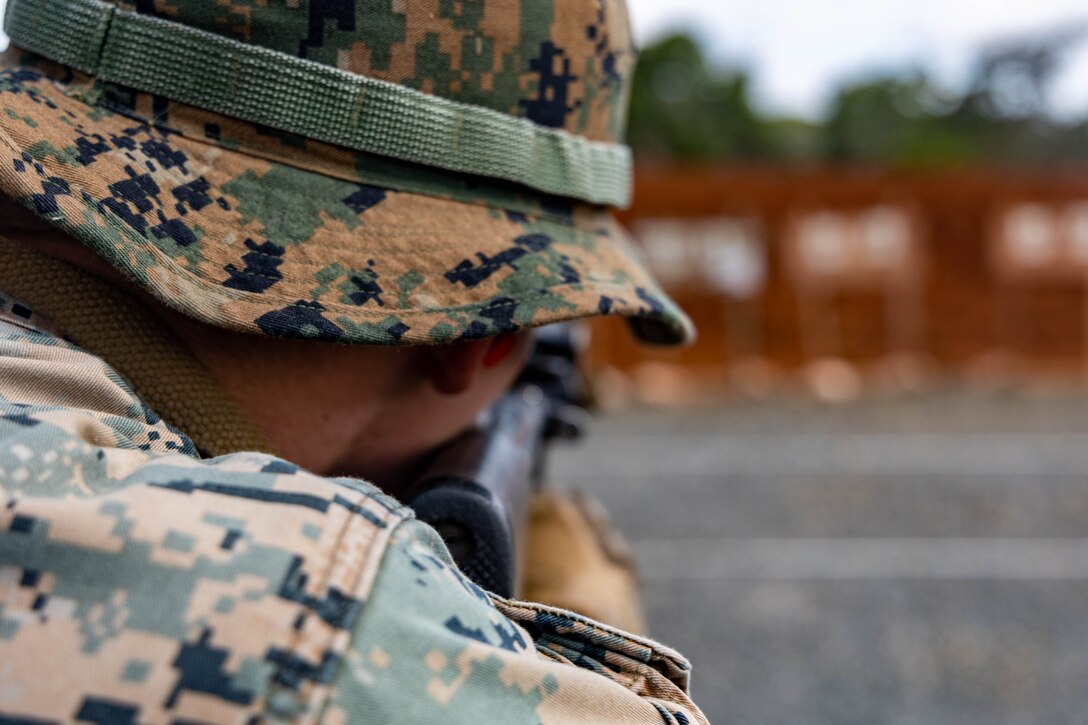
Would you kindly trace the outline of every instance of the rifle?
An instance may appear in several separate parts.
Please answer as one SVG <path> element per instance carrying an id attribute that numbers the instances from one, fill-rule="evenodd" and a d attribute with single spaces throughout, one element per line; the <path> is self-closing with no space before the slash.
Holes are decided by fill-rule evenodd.
<path id="1" fill-rule="evenodd" d="M 583 407 L 589 397 L 577 364 L 578 348 L 575 328 L 567 324 L 550 326 L 534 332 L 534 348 L 521 375 L 509 391 L 484 413 L 477 425 L 443 448 L 412 487 L 406 499 L 418 518 L 436 528 L 462 572 L 481 588 L 504 597 L 512 597 L 517 590 L 530 498 L 542 486 L 546 450 L 553 440 L 575 440 L 583 436 L 590 416 Z"/>

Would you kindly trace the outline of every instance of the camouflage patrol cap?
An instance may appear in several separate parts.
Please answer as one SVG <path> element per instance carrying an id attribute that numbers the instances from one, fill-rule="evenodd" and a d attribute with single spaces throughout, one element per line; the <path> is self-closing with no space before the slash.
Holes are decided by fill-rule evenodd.
<path id="1" fill-rule="evenodd" d="M 4 27 L 14 43 L 0 61 L 0 189 L 85 243 L 160 301 L 201 321 L 239 331 L 370 344 L 427 344 L 496 334 L 598 314 L 626 316 L 641 339 L 679 343 L 691 336 L 690 322 L 653 282 L 608 210 L 628 202 L 631 161 L 622 139 L 633 56 L 624 0 L 54 0 L 9 0 Z"/>

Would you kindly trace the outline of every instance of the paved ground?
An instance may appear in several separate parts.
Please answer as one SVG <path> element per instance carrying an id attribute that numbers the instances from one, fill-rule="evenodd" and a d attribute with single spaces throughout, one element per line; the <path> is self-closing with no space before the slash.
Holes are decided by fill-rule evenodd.
<path id="1" fill-rule="evenodd" d="M 681 412 L 637 412 L 601 419 L 587 445 L 556 457 L 552 477 L 597 492 L 633 541 L 642 564 L 653 634 L 685 652 L 695 662 L 694 694 L 714 723 L 1088 723 L 1088 396 L 1081 394 L 968 394 L 959 392 L 893 401 L 869 401 L 833 409 L 798 401 Z"/>

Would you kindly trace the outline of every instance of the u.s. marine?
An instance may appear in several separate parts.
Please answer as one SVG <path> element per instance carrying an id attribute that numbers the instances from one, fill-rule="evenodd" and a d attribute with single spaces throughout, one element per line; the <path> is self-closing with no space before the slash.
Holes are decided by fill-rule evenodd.
<path id="1" fill-rule="evenodd" d="M 528 328 L 597 314 L 625 316 L 638 336 L 657 343 L 683 342 L 690 323 L 644 271 L 606 207 L 626 203 L 631 157 L 620 141 L 634 56 L 622 0 L 365 0 L 288 2 L 9 0 L 4 27 L 13 43 L 0 60 L 0 616 L 0 720 L 13 723 L 498 722 L 706 722 L 687 694 L 689 664 L 673 650 L 562 609 L 501 599 L 474 586 L 455 568 L 437 534 L 371 481 L 409 476 L 423 455 L 461 430 L 511 383 L 521 365 Z"/>

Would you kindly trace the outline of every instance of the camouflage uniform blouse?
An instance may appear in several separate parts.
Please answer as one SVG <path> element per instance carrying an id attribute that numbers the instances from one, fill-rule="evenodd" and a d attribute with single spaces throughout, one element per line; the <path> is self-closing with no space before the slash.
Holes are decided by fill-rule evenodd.
<path id="1" fill-rule="evenodd" d="M 705 723 L 685 694 L 689 664 L 666 648 L 559 610 L 498 599 L 478 589 L 458 572 L 434 531 L 411 517 L 411 512 L 364 481 L 318 477 L 266 454 L 238 453 L 201 461 L 189 438 L 159 419 L 108 364 L 67 341 L 22 305 L 0 294 L 0 723 L 72 722 L 138 724 L 305 722 L 535 723 L 572 722 Z"/>

